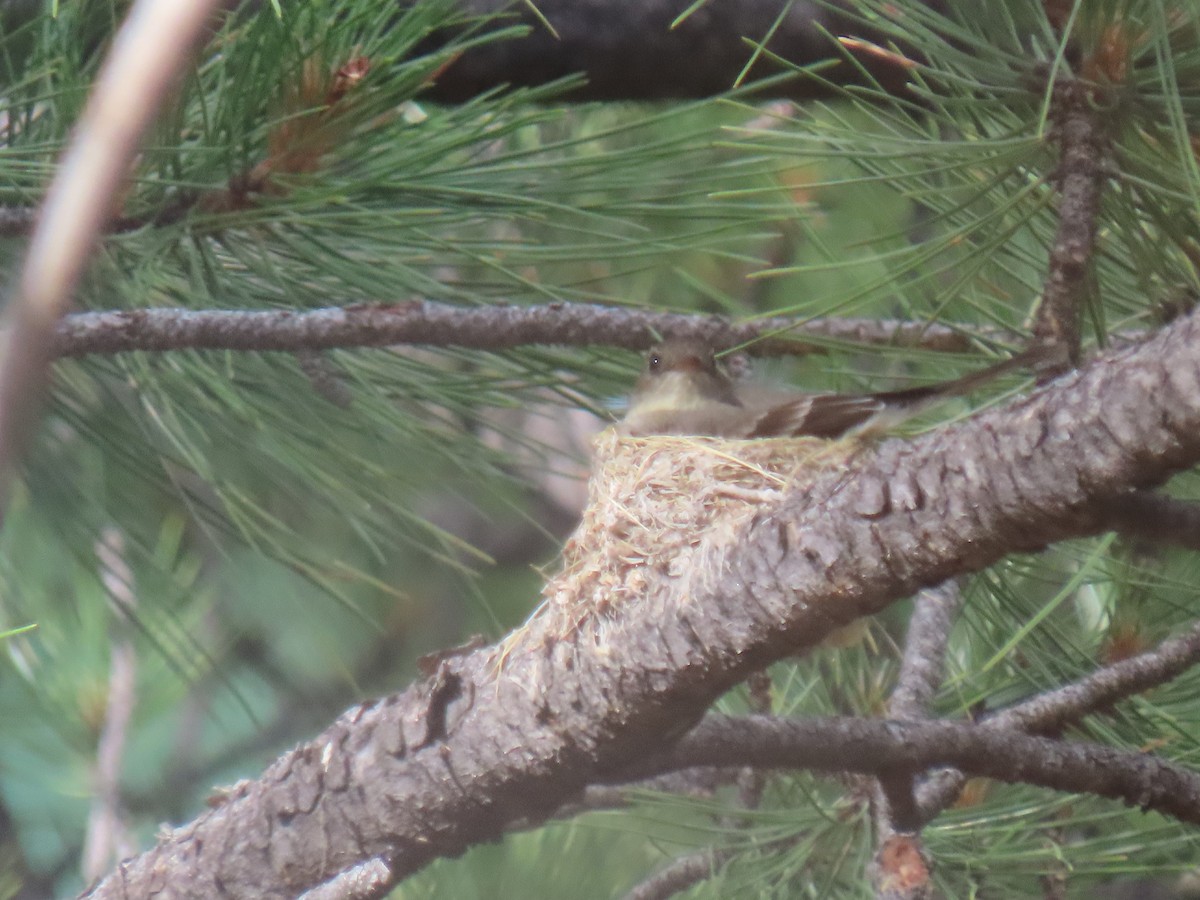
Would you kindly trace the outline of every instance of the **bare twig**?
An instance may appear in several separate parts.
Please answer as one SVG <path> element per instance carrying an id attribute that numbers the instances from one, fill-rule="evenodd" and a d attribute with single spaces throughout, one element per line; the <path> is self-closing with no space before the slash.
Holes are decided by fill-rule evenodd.
<path id="1" fill-rule="evenodd" d="M 6 338 L 0 362 L 0 503 L 36 412 L 48 373 L 57 324 L 69 304 L 96 236 L 112 212 L 112 200 L 126 175 L 141 136 L 172 85 L 218 0 L 167 3 L 137 0 L 118 33 L 79 124 L 45 200 L 21 272 L 16 293 L 9 306 Z"/>
<path id="2" fill-rule="evenodd" d="M 155 309 L 78 313 L 67 317 L 57 326 L 53 355 L 67 357 L 139 351 L 157 352 L 187 349 L 305 352 L 337 348 L 416 344 L 499 350 L 530 344 L 603 345 L 641 351 L 664 335 L 704 340 L 721 349 L 752 343 L 745 349 L 759 355 L 823 352 L 822 342 L 839 341 L 871 345 L 913 346 L 936 351 L 966 352 L 977 342 L 1004 341 L 1005 334 L 962 330 L 947 325 L 889 320 L 838 318 L 799 321 L 781 317 L 734 323 L 721 317 L 596 305 L 559 303 L 531 306 L 502 305 L 467 308 L 432 302 L 417 301 L 393 304 L 359 304 L 297 312 L 289 310 L 245 311 Z"/>
<path id="3" fill-rule="evenodd" d="M 135 608 L 137 599 L 133 589 L 132 573 L 124 556 L 123 536 L 116 528 L 108 528 L 96 543 L 95 552 L 101 568 L 100 577 L 116 613 L 111 644 L 110 672 L 103 724 L 97 745 L 92 804 L 89 813 L 82 857 L 82 875 L 89 882 L 101 876 L 113 862 L 130 854 L 135 845 L 123 821 L 121 795 L 121 774 L 125 743 L 136 697 L 136 655 L 126 619 Z"/>

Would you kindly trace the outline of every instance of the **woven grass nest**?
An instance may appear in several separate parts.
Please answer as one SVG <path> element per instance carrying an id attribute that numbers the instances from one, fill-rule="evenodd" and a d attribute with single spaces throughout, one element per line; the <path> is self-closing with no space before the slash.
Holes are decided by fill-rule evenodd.
<path id="1" fill-rule="evenodd" d="M 741 440 L 687 436 L 629 437 L 610 427 L 595 438 L 587 504 L 581 522 L 564 547 L 561 570 L 548 581 L 543 591 L 544 601 L 535 614 L 549 635 L 565 638 L 602 640 L 604 619 L 614 616 L 619 607 L 686 575 L 707 549 L 719 545 L 760 508 L 846 462 L 846 442 L 812 438 L 784 438 Z"/>

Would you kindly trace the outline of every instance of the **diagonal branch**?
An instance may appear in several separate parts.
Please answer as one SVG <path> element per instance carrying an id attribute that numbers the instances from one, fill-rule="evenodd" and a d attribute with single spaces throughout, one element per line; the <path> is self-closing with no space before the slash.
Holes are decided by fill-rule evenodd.
<path id="1" fill-rule="evenodd" d="M 0 519 L 5 505 L 4 493 L 38 408 L 52 358 L 56 325 L 69 306 L 98 233 L 111 212 L 111 206 L 143 134 L 189 56 L 218 0 L 193 0 L 168 4 L 142 0 L 133 4 L 112 45 L 80 121 L 39 212 L 38 222 L 23 262 L 16 292 L 5 311 L 7 329 L 0 354 Z"/>
<path id="2" fill-rule="evenodd" d="M 676 858 L 670 864 L 639 883 L 624 895 L 624 900 L 665 900 L 693 887 L 700 882 L 711 877 L 730 859 L 735 855 L 734 851 L 722 848 L 710 848 Z"/>
<path id="3" fill-rule="evenodd" d="M 443 661 L 435 674 L 397 695 L 348 710 L 321 735 L 280 758 L 257 780 L 244 783 L 191 823 L 161 836 L 155 848 L 124 864 L 91 892 L 94 897 L 142 896 L 169 884 L 172 896 L 266 896 L 299 893 L 373 857 L 389 859 L 392 880 L 504 833 L 513 823 L 543 820 L 588 786 L 622 772 L 692 727 L 716 696 L 764 665 L 815 643 L 836 626 L 882 609 L 917 589 L 990 564 L 1007 554 L 1099 530 L 1103 522 L 1091 507 L 1135 487 L 1155 485 L 1200 458 L 1200 317 L 1187 316 L 1140 346 L 1109 354 L 1085 370 L 1063 377 L 1034 395 L 918 438 L 865 446 L 843 466 L 822 472 L 803 489 L 764 504 L 739 527 L 706 534 L 696 552 L 703 562 L 673 581 L 654 582 L 639 596 L 567 635 L 552 617 L 535 618 L 505 644 Z M 1142 774 L 1170 778 L 1168 791 L 1147 780 L 1135 800 L 1186 798 L 1185 783 L 1173 768 L 1148 756 Z M 1130 797 L 1128 777 L 1108 766 L 1115 788 L 1084 781 L 1077 786 Z M 898 746 L 895 762 L 916 768 L 930 761 Z M 926 725 L 872 724 L 895 738 Z M 1174 815 L 1178 800 L 1163 799 Z"/>

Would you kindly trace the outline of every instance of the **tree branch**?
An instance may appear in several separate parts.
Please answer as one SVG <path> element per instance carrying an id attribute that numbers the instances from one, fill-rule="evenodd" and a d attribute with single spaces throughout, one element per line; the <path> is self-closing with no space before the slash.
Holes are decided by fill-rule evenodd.
<path id="1" fill-rule="evenodd" d="M 1150 542 L 1157 545 L 1165 544 L 1200 551 L 1200 505 L 1195 502 L 1144 491 L 1136 491 L 1119 497 L 1105 503 L 1102 508 L 1107 516 L 1109 528 L 1130 539 Z"/>
<path id="2" fill-rule="evenodd" d="M 244 783 L 190 824 L 162 835 L 155 848 L 124 864 L 91 892 L 94 897 L 140 896 L 168 886 L 162 896 L 267 896 L 299 893 L 369 859 L 387 857 L 394 879 L 503 833 L 514 823 L 543 820 L 591 783 L 614 778 L 698 722 L 713 699 L 756 669 L 817 642 L 835 627 L 961 573 L 977 570 L 1016 550 L 1030 550 L 1103 527 L 1092 506 L 1133 488 L 1155 485 L 1200 457 L 1200 318 L 1188 315 L 1139 346 L 1115 352 L 1023 399 L 917 438 L 864 445 L 845 465 L 825 470 L 804 487 L 764 503 L 742 526 L 705 533 L 695 553 L 703 561 L 675 580 L 652 581 L 632 600 L 580 621 L 568 635 L 554 616 L 536 617 L 503 645 L 442 661 L 435 675 L 394 696 L 350 709 L 318 737 L 281 757 L 256 781 Z M 990 750 L 979 762 L 981 772 L 1117 796 L 1195 821 L 1200 804 L 1185 773 L 1148 755 L 1133 763 L 1117 751 L 1004 735 L 966 725 L 873 723 L 854 725 L 896 751 L 889 765 L 973 764 L 973 752 L 994 738 L 1009 766 L 999 766 Z M 985 743 L 912 745 L 906 738 L 919 734 L 959 738 L 981 732 Z M 1015 750 L 1036 748 L 1037 761 Z"/>
<path id="3" fill-rule="evenodd" d="M 76 313 L 59 322 L 54 347 L 56 357 L 72 357 L 140 351 L 159 352 L 188 349 L 297 352 L 401 344 L 424 344 L 499 351 L 529 344 L 603 345 L 641 351 L 650 347 L 661 334 L 703 340 L 723 349 L 755 342 L 745 349 L 758 355 L 825 352 L 818 340 L 920 347 L 937 351 L 966 352 L 973 346 L 972 333 L 952 326 L 891 320 L 836 318 L 799 321 L 784 316 L 734 323 L 723 317 L 596 305 L 557 303 L 528 306 L 502 305 L 468 308 L 432 302 L 415 301 L 395 304 L 359 304 L 297 312 L 292 310 L 242 311 L 153 309 Z M 1004 335 L 989 331 L 974 336 L 981 340 L 1000 340 Z"/>
<path id="4" fill-rule="evenodd" d="M 917 900 L 926 896 L 931 889 L 929 867 L 917 832 L 921 823 L 914 792 L 914 771 L 894 769 L 881 774 L 874 795 L 874 814 L 877 848 L 868 872 L 878 896 L 899 900 Z M 892 719 L 915 721 L 928 720 L 930 705 L 942 682 L 945 655 L 950 633 L 963 601 L 961 586 L 956 578 L 917 593 L 909 622 L 897 685 L 888 703 L 888 712 Z"/>
<path id="5" fill-rule="evenodd" d="M 962 589 L 957 580 L 950 580 L 941 585 L 918 592 L 916 597 L 905 640 L 905 645 L 896 687 L 889 700 L 888 711 L 892 718 L 903 720 L 918 720 L 928 718 L 931 703 L 941 685 L 944 669 L 945 652 L 954 623 L 963 603 Z"/>
<path id="6" fill-rule="evenodd" d="M 1002 730 L 1016 730 L 1032 733 L 1056 732 L 1094 712 L 1108 707 L 1121 700 L 1170 681 L 1200 662 L 1200 622 L 1179 636 L 1163 641 L 1157 648 L 1102 668 L 1074 684 L 1042 694 L 982 719 L 981 727 Z M 950 771 L 933 774 L 918 790 L 918 804 L 926 821 L 935 816 L 954 800 L 966 779 L 961 773 Z"/>
<path id="7" fill-rule="evenodd" d="M 708 848 L 703 850 L 676 858 L 652 876 L 642 881 L 624 895 L 624 900 L 665 900 L 709 878 L 734 856 L 734 852 L 728 849 Z"/>
<path id="8" fill-rule="evenodd" d="M 1057 740 L 967 724 L 929 721 L 915 722 L 838 717 L 800 720 L 755 716 L 729 717 L 711 714 L 664 755 L 647 760 L 645 767 L 664 770 L 680 767 L 734 764 L 735 760 L 762 767 L 810 769 L 829 772 L 885 773 L 898 765 L 913 770 L 948 764 L 974 775 L 1012 783 L 1026 783 L 1065 792 L 1093 794 L 1119 800 L 1146 811 L 1154 810 L 1191 824 L 1200 824 L 1200 775 L 1148 753 L 1120 750 L 1095 744 Z"/>
<path id="9" fill-rule="evenodd" d="M 1060 183 L 1059 224 L 1050 253 L 1047 277 L 1035 318 L 1033 334 L 1041 342 L 1064 345 L 1072 362 L 1078 364 L 1081 341 L 1081 319 L 1090 288 L 1090 278 L 1102 182 L 1102 170 L 1106 141 L 1100 112 L 1093 105 L 1089 87 L 1078 81 L 1065 79 L 1054 86 L 1052 110 L 1060 149 Z"/>

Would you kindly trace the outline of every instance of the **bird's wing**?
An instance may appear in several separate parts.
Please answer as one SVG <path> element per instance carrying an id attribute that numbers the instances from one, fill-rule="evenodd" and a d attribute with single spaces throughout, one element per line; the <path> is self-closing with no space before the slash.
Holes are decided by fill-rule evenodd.
<path id="1" fill-rule="evenodd" d="M 823 438 L 837 438 L 854 428 L 863 424 L 886 408 L 886 404 L 878 398 L 870 395 L 846 395 L 830 393 L 807 395 L 788 402 L 772 406 L 759 414 L 748 437 L 789 436 L 807 436 Z"/>

